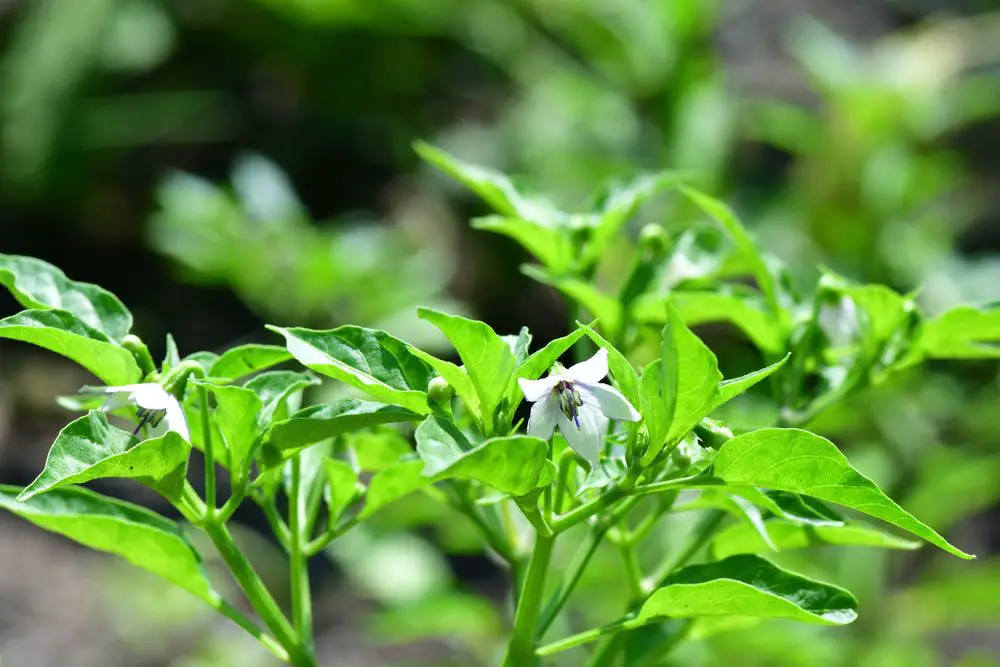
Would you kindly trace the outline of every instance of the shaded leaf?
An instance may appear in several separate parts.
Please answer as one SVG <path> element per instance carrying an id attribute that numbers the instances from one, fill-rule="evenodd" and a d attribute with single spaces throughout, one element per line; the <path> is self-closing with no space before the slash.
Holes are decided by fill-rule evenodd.
<path id="1" fill-rule="evenodd" d="M 531 265 L 524 265 L 521 272 L 539 282 L 554 287 L 581 306 L 589 313 L 600 321 L 601 328 L 609 338 L 617 340 L 621 330 L 623 315 L 623 309 L 617 297 L 602 292 L 592 284 L 578 278 L 558 276 Z"/>
<path id="2" fill-rule="evenodd" d="M 471 220 L 471 225 L 474 229 L 497 233 L 508 237 L 516 241 L 545 266 L 556 273 L 562 273 L 571 265 L 573 253 L 571 241 L 565 229 L 515 217 L 487 216 Z"/>
<path id="3" fill-rule="evenodd" d="M 719 386 L 719 393 L 718 398 L 714 407 L 718 407 L 735 397 L 743 393 L 756 384 L 776 372 L 787 362 L 791 355 L 789 353 L 779 361 L 764 368 L 747 374 L 737 378 L 727 379 L 721 382 Z"/>
<path id="4" fill-rule="evenodd" d="M 864 546 L 894 549 L 912 550 L 920 546 L 920 542 L 904 539 L 862 523 L 853 523 L 837 526 L 812 526 L 777 519 L 764 522 L 771 545 L 765 543 L 757 531 L 745 524 L 734 524 L 719 532 L 713 540 L 712 546 L 713 557 L 721 559 L 735 554 L 762 553 L 774 550 L 784 551 L 823 545 Z"/>

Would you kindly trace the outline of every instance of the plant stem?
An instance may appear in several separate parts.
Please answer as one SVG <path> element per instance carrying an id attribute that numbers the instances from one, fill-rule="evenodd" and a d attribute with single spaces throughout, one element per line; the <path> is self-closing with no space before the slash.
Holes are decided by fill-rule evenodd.
<path id="1" fill-rule="evenodd" d="M 638 628 L 651 623 L 646 619 L 627 619 L 582 632 L 546 645 L 536 650 L 535 655 L 540 656 L 547 656 L 577 647 L 617 633 Z"/>
<path id="2" fill-rule="evenodd" d="M 291 663 L 295 667 L 317 667 L 317 663 L 309 648 L 304 645 L 259 576 L 234 542 L 226 526 L 215 522 L 207 522 L 203 528 L 214 544 L 254 609 L 287 652 Z"/>
<path id="3" fill-rule="evenodd" d="M 644 597 L 644 593 L 642 585 L 643 577 L 636 547 L 633 543 L 626 541 L 619 546 L 624 566 L 625 573 L 629 588 L 630 600 L 630 604 L 638 602 Z"/>
<path id="4" fill-rule="evenodd" d="M 619 500 L 629 495 L 635 486 L 642 471 L 636 468 L 629 471 L 616 487 L 588 503 L 584 504 L 565 514 L 554 518 L 551 523 L 551 528 L 555 533 L 559 533 L 575 525 L 608 508 Z"/>
<path id="5" fill-rule="evenodd" d="M 265 497 L 259 493 L 254 493 L 252 498 L 262 510 L 274 535 L 281 545 L 286 551 L 290 549 L 290 532 L 288 527 L 282 518 L 279 513 L 273 497 Z"/>
<path id="6" fill-rule="evenodd" d="M 305 531 L 306 525 L 305 516 L 307 500 L 304 496 L 301 477 L 301 458 L 297 456 L 291 460 L 291 485 L 289 501 L 289 529 L 290 533 L 289 554 L 293 625 L 296 632 L 302 640 L 311 643 L 312 635 L 312 615 L 308 567 L 308 558 L 304 552 L 304 544 L 309 541 L 309 536 Z"/>
<path id="7" fill-rule="evenodd" d="M 205 477 L 205 501 L 207 516 L 210 520 L 216 512 L 216 479 L 215 456 L 209 411 L 208 392 L 204 386 L 199 384 L 198 388 L 201 407 L 201 419 L 204 455 Z"/>
<path id="8" fill-rule="evenodd" d="M 522 590 L 517 604 L 514 627 L 503 666 L 508 667 L 528 667 L 534 660 L 534 646 L 537 624 L 545 583 L 556 536 L 539 534 L 536 538 L 534 547 Z"/>
<path id="9" fill-rule="evenodd" d="M 580 579 L 585 569 L 604 536 L 604 530 L 594 526 L 588 534 L 576 553 L 563 578 L 556 590 L 549 599 L 542 612 L 538 628 L 538 636 L 542 637 L 557 617 Z"/>
<path id="10" fill-rule="evenodd" d="M 670 574 L 684 565 L 704 547 L 721 524 L 727 514 L 721 510 L 713 510 L 703 517 L 689 539 L 686 545 L 671 558 L 664 561 L 650 580 L 651 584 L 647 587 L 650 591 L 658 589 Z"/>
<path id="11" fill-rule="evenodd" d="M 218 612 L 235 623 L 256 639 L 266 648 L 281 661 L 288 662 L 290 658 L 288 653 L 282 645 L 272 636 L 266 633 L 252 621 L 226 601 L 220 598 L 213 606 Z"/>

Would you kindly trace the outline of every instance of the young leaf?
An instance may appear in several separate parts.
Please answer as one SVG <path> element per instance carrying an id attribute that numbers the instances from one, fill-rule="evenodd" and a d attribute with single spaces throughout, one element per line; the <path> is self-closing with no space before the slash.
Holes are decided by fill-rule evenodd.
<path id="1" fill-rule="evenodd" d="M 28 310 L 0 320 L 0 337 L 27 342 L 57 353 L 68 358 L 82 366 L 109 385 L 118 386 L 138 382 L 142 374 L 131 353 L 124 348 L 109 340 L 105 334 L 89 326 L 69 312 L 58 310 Z"/>
<path id="2" fill-rule="evenodd" d="M 323 464 L 327 481 L 327 485 L 325 489 L 325 499 L 327 504 L 330 522 L 335 522 L 352 503 L 356 496 L 358 485 L 358 479 L 357 472 L 346 461 L 324 457 Z"/>
<path id="3" fill-rule="evenodd" d="M 77 484 L 100 478 L 132 478 L 154 483 L 159 482 L 186 464 L 192 446 L 171 430 L 161 437 L 140 441 L 135 436 L 109 424 L 104 412 L 92 411 L 65 426 L 54 441 L 42 472 L 18 497 L 19 502 L 66 485 Z"/>
<path id="4" fill-rule="evenodd" d="M 773 428 L 751 432 L 729 440 L 720 449 L 713 466 L 715 476 L 730 484 L 757 486 L 806 495 L 852 508 L 902 528 L 954 555 L 967 559 L 975 557 L 958 549 L 883 494 L 876 484 L 851 467 L 847 459 L 834 444 L 822 437 L 802 430 Z"/>
<path id="5" fill-rule="evenodd" d="M 713 410 L 737 396 L 743 393 L 759 382 L 777 371 L 786 363 L 790 356 L 790 353 L 779 361 L 764 368 L 737 378 L 729 379 L 722 381 L 719 386 L 719 395 Z"/>
<path id="6" fill-rule="evenodd" d="M 712 542 L 712 553 L 715 558 L 722 559 L 735 554 L 765 553 L 774 550 L 785 551 L 823 545 L 866 546 L 893 549 L 911 550 L 920 547 L 920 542 L 904 539 L 862 523 L 852 523 L 839 526 L 810 526 L 784 520 L 774 519 L 763 522 L 773 547 L 764 542 L 758 532 L 746 524 L 734 524 L 719 532 Z"/>
<path id="7" fill-rule="evenodd" d="M 404 497 L 431 482 L 421 474 L 424 466 L 422 461 L 414 460 L 400 462 L 375 474 L 369 483 L 364 506 L 358 515 L 360 519 L 365 519 L 391 503 Z"/>
<path id="8" fill-rule="evenodd" d="M 455 348 L 463 362 L 465 370 L 475 387 L 484 421 L 497 414 L 505 390 L 517 364 L 517 359 L 506 342 L 485 323 L 443 313 L 425 308 L 418 308 L 419 317 L 430 322 L 442 331 Z"/>
<path id="9" fill-rule="evenodd" d="M 497 233 L 508 237 L 516 241 L 547 268 L 555 273 L 564 273 L 572 263 L 573 248 L 569 237 L 564 229 L 516 217 L 507 217 L 494 215 L 473 219 L 470 224 L 474 229 Z"/>
<path id="10" fill-rule="evenodd" d="M 292 415 L 289 419 L 274 423 L 266 437 L 267 445 L 275 450 L 283 458 L 287 458 L 303 448 L 343 433 L 379 424 L 419 421 L 422 416 L 402 407 L 354 399 L 341 399 L 329 404 L 311 406 Z M 278 460 L 270 460 L 269 464 L 278 464 Z"/>
<path id="11" fill-rule="evenodd" d="M 937 359 L 959 359 L 1000 358 L 1000 308 L 981 309 L 970 306 L 959 306 L 923 323 L 917 336 L 916 347 L 926 358 Z"/>
<path id="12" fill-rule="evenodd" d="M 518 366 L 524 362 L 528 356 L 532 337 L 531 333 L 527 327 L 522 327 L 517 336 L 508 335 L 502 337 L 511 349 Z"/>
<path id="13" fill-rule="evenodd" d="M 118 555 L 136 566 L 151 572 L 184 589 L 214 606 L 220 602 L 220 597 L 213 589 L 204 569 L 200 557 L 174 523 L 141 507 L 99 495 L 79 487 L 64 487 L 36 496 L 25 502 L 16 501 L 20 488 L 0 485 L 0 506 L 46 530 L 60 534 L 89 548 Z"/>
<path id="14" fill-rule="evenodd" d="M 686 567 L 669 576 L 661 587 L 652 593 L 639 612 L 639 619 L 654 619 L 659 617 L 688 618 L 704 616 L 735 616 L 765 618 L 779 618 L 820 625 L 845 625 L 856 620 L 857 600 L 847 590 L 784 570 L 757 556 L 739 554 L 717 562 Z"/>
<path id="15" fill-rule="evenodd" d="M 262 404 L 257 394 L 249 389 L 233 386 L 222 386 L 205 383 L 197 383 L 214 395 L 216 404 L 212 417 L 212 423 L 218 426 L 218 434 L 222 441 L 221 446 L 216 452 L 216 457 L 220 464 L 226 464 L 224 457 L 228 455 L 228 468 L 233 476 L 234 486 L 239 484 L 249 472 L 253 458 L 260 444 L 258 425 Z"/>
<path id="16" fill-rule="evenodd" d="M 237 379 L 266 369 L 289 360 L 293 357 L 286 348 L 280 346 L 256 344 L 249 344 L 227 349 L 214 364 L 208 373 L 210 377 Z"/>
<path id="17" fill-rule="evenodd" d="M 132 316 L 118 298 L 111 293 L 93 284 L 69 280 L 61 270 L 43 261 L 28 257 L 0 254 L 0 284 L 7 288 L 17 301 L 26 309 L 59 310 L 70 313 L 87 326 L 101 332 L 110 340 L 119 342 L 132 328 Z"/>
<path id="18" fill-rule="evenodd" d="M 289 400 L 294 396 L 308 388 L 319 384 L 319 380 L 311 374 L 293 371 L 268 371 L 258 375 L 244 385 L 245 388 L 256 393 L 261 402 L 262 406 L 260 413 L 260 424 L 264 429 L 274 421 L 287 419 L 289 412 L 297 409 L 299 402 Z"/>
<path id="19" fill-rule="evenodd" d="M 609 338 L 617 339 L 621 329 L 623 316 L 621 304 L 616 297 L 603 293 L 590 283 L 576 278 L 553 275 L 544 270 L 532 265 L 524 265 L 521 272 L 537 281 L 555 288 L 580 305 L 589 313 L 600 321 L 602 329 Z"/>
<path id="20" fill-rule="evenodd" d="M 166 372 L 175 367 L 180 363 L 180 354 L 174 337 L 169 332 L 166 336 L 166 351 L 161 366 L 162 371 Z"/>
<path id="21" fill-rule="evenodd" d="M 732 293 L 708 291 L 683 291 L 677 290 L 668 295 L 653 294 L 640 297 L 633 306 L 633 316 L 637 322 L 653 325 L 662 325 L 666 323 L 666 303 L 672 304 L 688 327 L 714 322 L 728 322 L 739 328 L 765 354 L 776 354 L 784 350 L 786 334 L 770 314 L 750 297 Z"/>
<path id="22" fill-rule="evenodd" d="M 415 431 L 416 450 L 424 464 L 423 474 L 428 477 L 433 477 L 450 466 L 473 447 L 462 432 L 452 423 L 444 419 L 434 416 L 430 416 L 419 425 Z"/>
<path id="23" fill-rule="evenodd" d="M 421 414 L 429 414 L 431 409 L 427 402 L 426 389 L 432 375 L 431 368 L 413 353 L 405 343 L 385 332 L 353 326 L 343 326 L 329 331 L 321 331 L 299 328 L 281 328 L 268 325 L 269 329 L 284 336 L 289 352 L 301 363 L 312 370 L 334 378 L 366 393 L 381 402 L 395 404 Z"/>

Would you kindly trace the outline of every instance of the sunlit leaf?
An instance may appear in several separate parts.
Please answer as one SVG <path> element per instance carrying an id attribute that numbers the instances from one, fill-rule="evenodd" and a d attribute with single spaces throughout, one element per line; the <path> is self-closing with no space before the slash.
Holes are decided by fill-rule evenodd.
<path id="1" fill-rule="evenodd" d="M 610 373 L 616 382 L 623 395 L 634 405 L 639 405 L 639 374 L 620 351 L 591 327 L 578 321 L 577 324 L 597 346 L 608 351 L 608 360 Z"/>
<path id="2" fill-rule="evenodd" d="M 561 273 L 568 269 L 573 259 L 572 252 L 572 244 L 566 229 L 516 217 L 488 216 L 472 219 L 471 224 L 474 229 L 497 233 L 514 239 L 545 266 L 554 272 Z"/>
<path id="3" fill-rule="evenodd" d="M 227 466 L 233 476 L 234 485 L 240 483 L 248 473 L 254 456 L 260 444 L 259 419 L 262 406 L 261 401 L 257 394 L 250 389 L 233 386 L 221 386 L 204 383 L 198 383 L 214 395 L 216 405 L 211 417 L 213 423 L 218 426 L 218 435 L 222 440 L 220 448 L 216 450 L 216 456 L 220 463 L 224 461 L 223 456 L 228 457 Z"/>
<path id="4" fill-rule="evenodd" d="M 400 462 L 376 473 L 369 483 L 364 506 L 359 514 L 360 519 L 367 518 L 391 503 L 404 497 L 426 485 L 432 481 L 422 475 L 424 464 L 420 459 Z"/>
<path id="5" fill-rule="evenodd" d="M 290 413 L 298 408 L 299 401 L 292 400 L 294 396 L 308 388 L 319 384 L 319 380 L 311 374 L 293 371 L 268 371 L 258 375 L 245 384 L 245 388 L 256 393 L 261 402 L 260 423 L 263 428 L 267 426 L 273 421 L 287 419 Z"/>
<path id="6" fill-rule="evenodd" d="M 228 349 L 222 354 L 210 369 L 209 375 L 213 377 L 237 379 L 247 375 L 261 371 L 288 360 L 293 357 L 285 347 L 259 344 L 248 344 Z"/>
<path id="7" fill-rule="evenodd" d="M 323 461 L 324 470 L 326 475 L 327 485 L 325 489 L 325 499 L 328 507 L 329 519 L 332 522 L 336 521 L 351 504 L 356 496 L 358 477 L 356 471 L 345 461 L 325 457 Z"/>

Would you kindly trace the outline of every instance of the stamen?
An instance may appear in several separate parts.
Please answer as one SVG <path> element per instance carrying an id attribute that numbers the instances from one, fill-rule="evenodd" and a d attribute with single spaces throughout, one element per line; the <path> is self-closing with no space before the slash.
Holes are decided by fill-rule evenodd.
<path id="1" fill-rule="evenodd" d="M 561 410 L 566 417 L 574 422 L 577 428 L 580 428 L 579 413 L 579 408 L 583 405 L 582 398 L 571 383 L 564 381 L 560 381 L 553 390 L 558 394 Z"/>

